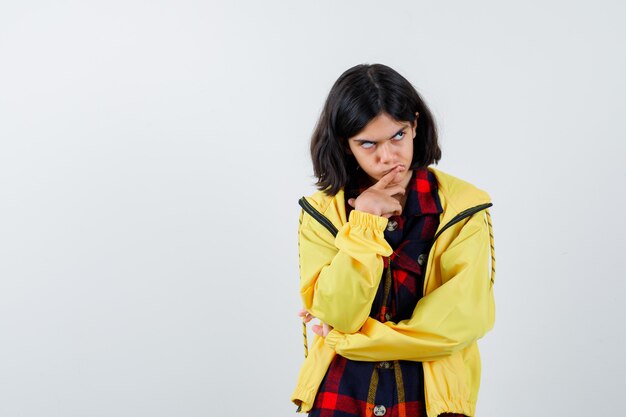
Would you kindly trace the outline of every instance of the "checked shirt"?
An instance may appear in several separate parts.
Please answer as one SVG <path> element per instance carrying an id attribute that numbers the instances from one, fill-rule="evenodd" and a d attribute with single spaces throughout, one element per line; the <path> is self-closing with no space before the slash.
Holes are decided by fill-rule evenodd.
<path id="1" fill-rule="evenodd" d="M 402 215 L 390 217 L 384 235 L 393 250 L 392 256 L 384 259 L 384 272 L 370 312 L 371 317 L 381 322 L 390 321 L 398 322 L 409 318 L 422 295 L 424 272 L 433 237 L 439 224 L 439 214 L 443 211 L 438 195 L 436 177 L 425 168 L 413 171 L 407 190 L 406 202 Z M 364 416 L 409 417 L 426 417 L 423 381 L 422 362 L 400 361 L 368 362 L 354 361 L 336 354 L 321 384 L 309 417 L 360 417 Z M 346 186 L 346 199 L 355 198 L 369 186 L 363 172 Z M 347 214 L 353 209 L 346 203 Z M 462 416 L 459 414 L 443 414 L 447 416 Z"/>

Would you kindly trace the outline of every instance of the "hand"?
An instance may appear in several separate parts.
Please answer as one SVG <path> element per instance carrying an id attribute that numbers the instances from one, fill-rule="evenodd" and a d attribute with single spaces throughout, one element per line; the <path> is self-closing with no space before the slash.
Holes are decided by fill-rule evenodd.
<path id="1" fill-rule="evenodd" d="M 321 323 L 321 324 L 312 326 L 311 329 L 314 333 L 321 337 L 326 337 L 331 330 L 333 330 L 333 327 L 325 323 Z"/>
<path id="2" fill-rule="evenodd" d="M 312 326 L 311 329 L 314 333 L 321 337 L 325 337 L 334 328 L 326 323 L 317 324 Z M 315 317 L 304 308 L 298 312 L 298 316 L 302 318 L 305 323 L 307 323 Z"/>
<path id="3" fill-rule="evenodd" d="M 303 318 L 303 322 L 307 323 L 313 319 L 314 318 L 316 318 L 305 309 L 303 308 L 298 312 L 298 316 Z"/>
<path id="4" fill-rule="evenodd" d="M 400 215 L 402 212 L 402 206 L 400 202 L 401 196 L 405 194 L 405 189 L 396 183 L 402 178 L 402 173 L 407 169 L 403 166 L 397 166 L 385 175 L 373 185 L 360 194 L 356 199 L 352 198 L 348 200 L 348 204 L 357 210 L 388 218 L 394 215 Z"/>

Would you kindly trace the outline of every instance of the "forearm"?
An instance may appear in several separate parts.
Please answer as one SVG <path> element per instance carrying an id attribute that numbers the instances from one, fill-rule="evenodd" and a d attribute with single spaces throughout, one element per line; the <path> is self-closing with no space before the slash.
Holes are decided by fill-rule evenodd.
<path id="1" fill-rule="evenodd" d="M 346 334 L 334 329 L 326 337 L 326 344 L 339 354 L 351 360 L 370 361 L 394 360 L 431 361 L 445 357 L 465 348 L 483 335 L 493 324 L 493 308 L 487 308 L 484 314 L 476 312 L 470 316 L 464 316 L 451 312 L 441 326 L 434 326 L 434 321 L 420 324 L 411 320 L 402 321 L 398 323 L 389 322 L 383 323 L 369 317 L 358 333 Z M 486 303 L 493 304 L 492 295 Z M 430 309 L 423 309 L 424 313 Z"/>
<path id="2" fill-rule="evenodd" d="M 301 295 L 305 308 L 312 314 L 324 322 L 345 333 L 352 333 L 358 330 L 368 317 L 371 309 L 371 305 L 377 291 L 383 270 L 383 257 L 391 254 L 391 249 L 383 237 L 387 219 L 358 211 L 352 211 L 348 222 L 340 228 L 334 241 L 324 242 L 318 231 L 320 230 L 305 223 L 301 225 L 299 237 L 300 251 Z"/>
<path id="3" fill-rule="evenodd" d="M 391 328 L 388 324 L 379 322 L 373 319 L 368 319 L 359 332 L 352 334 L 345 334 L 335 330 L 331 331 L 326 337 L 326 344 L 338 354 L 352 360 L 365 361 L 386 361 L 397 360 L 430 361 L 439 359 L 453 353 L 459 345 L 456 341 L 446 339 L 437 335 L 416 331 L 402 332 Z"/>

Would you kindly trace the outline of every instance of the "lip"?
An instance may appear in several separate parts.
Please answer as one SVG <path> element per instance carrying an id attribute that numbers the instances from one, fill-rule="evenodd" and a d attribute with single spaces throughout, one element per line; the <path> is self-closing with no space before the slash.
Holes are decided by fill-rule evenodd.
<path id="1" fill-rule="evenodd" d="M 382 175 L 382 176 L 386 175 L 390 172 L 394 170 L 398 167 L 400 167 L 400 166 L 405 168 L 405 165 L 403 164 L 399 164 L 395 166 L 388 170 L 383 172 Z"/>

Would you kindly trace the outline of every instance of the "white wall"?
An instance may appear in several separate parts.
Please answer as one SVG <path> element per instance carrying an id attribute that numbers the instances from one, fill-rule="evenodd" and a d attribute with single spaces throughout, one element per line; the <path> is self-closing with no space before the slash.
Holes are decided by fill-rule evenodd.
<path id="1" fill-rule="evenodd" d="M 299 196 L 313 192 L 308 140 L 331 83 L 346 69 L 361 62 L 382 62 L 395 68 L 415 84 L 438 118 L 444 155 L 440 168 L 474 183 L 492 194 L 498 263 L 496 328 L 481 342 L 484 369 L 478 416 L 616 415 L 626 408 L 623 398 L 624 354 L 624 215 L 626 74 L 624 3 L 616 1 L 434 2 L 408 1 L 124 1 L 2 2 L 0 13 L 0 417 L 169 416 L 289 416 L 295 411 L 289 399 L 301 360 L 296 234 Z"/>

